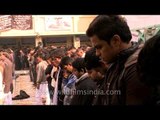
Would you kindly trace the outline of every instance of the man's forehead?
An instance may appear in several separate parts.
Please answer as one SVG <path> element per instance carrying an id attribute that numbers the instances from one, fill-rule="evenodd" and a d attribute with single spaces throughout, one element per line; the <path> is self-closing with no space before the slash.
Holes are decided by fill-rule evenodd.
<path id="1" fill-rule="evenodd" d="M 97 37 L 91 37 L 90 39 L 91 41 L 94 45 L 99 44 L 104 40 L 97 39 L 99 38 Z"/>
<path id="2" fill-rule="evenodd" d="M 97 49 L 98 48 L 100 48 L 105 44 L 101 41 L 97 41 L 99 42 L 95 42 L 93 45 L 93 47 Z"/>

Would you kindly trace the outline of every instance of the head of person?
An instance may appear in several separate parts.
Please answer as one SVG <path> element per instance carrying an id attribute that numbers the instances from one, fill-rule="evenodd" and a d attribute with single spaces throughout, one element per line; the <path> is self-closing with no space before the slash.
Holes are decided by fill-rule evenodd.
<path id="1" fill-rule="evenodd" d="M 84 60 L 84 58 L 78 58 L 74 60 L 72 64 L 73 68 L 73 74 L 78 78 L 79 78 L 84 74 L 86 73 L 85 65 Z"/>
<path id="2" fill-rule="evenodd" d="M 159 72 L 160 64 L 160 35 L 155 35 L 155 36 L 151 38 L 147 41 L 142 49 L 139 54 L 137 64 L 138 75 L 141 81 L 149 86 L 159 86 L 160 84 L 160 70 Z"/>
<path id="3" fill-rule="evenodd" d="M 92 80 L 97 81 L 101 80 L 104 76 L 105 72 L 107 68 L 104 62 L 102 62 L 100 58 L 97 56 L 96 55 L 96 50 L 95 48 L 91 48 L 91 49 L 87 51 L 84 59 L 85 65 L 86 68 L 89 76 Z"/>
<path id="4" fill-rule="evenodd" d="M 67 57 L 63 57 L 61 60 L 60 65 L 62 68 L 63 69 L 67 72 L 70 73 L 72 73 L 73 67 L 72 66 L 72 62 L 75 60 L 73 58 L 66 56 Z"/>
<path id="5" fill-rule="evenodd" d="M 14 51 L 10 48 L 8 48 L 4 50 L 6 52 L 10 54 L 14 53 L 12 52 Z"/>
<path id="6" fill-rule="evenodd" d="M 65 54 L 67 54 L 65 55 L 71 57 L 71 53 L 72 54 L 70 50 L 67 50 Z"/>
<path id="7" fill-rule="evenodd" d="M 46 54 L 43 52 L 39 52 L 41 53 L 37 53 L 36 56 L 37 63 L 39 63 L 44 60 L 46 60 Z"/>
<path id="8" fill-rule="evenodd" d="M 80 57 L 75 53 L 72 53 L 71 56 L 71 58 L 75 59 Z"/>
<path id="9" fill-rule="evenodd" d="M 76 53 L 78 56 L 79 57 L 83 57 L 84 51 L 82 48 L 78 48 L 76 52 Z"/>
<path id="10" fill-rule="evenodd" d="M 52 64 L 56 67 L 58 67 L 60 64 L 61 60 L 65 55 L 65 50 L 61 48 L 58 48 L 53 51 L 51 53 Z"/>
<path id="11" fill-rule="evenodd" d="M 127 24 L 126 20 L 121 16 L 119 15 L 99 15 L 91 22 L 86 32 L 87 35 L 90 39 L 93 45 L 96 49 L 96 54 L 98 57 L 99 55 L 101 59 L 110 64 L 119 53 L 121 51 L 128 48 L 130 44 L 130 41 L 132 37 L 131 32 L 128 25 Z"/>
<path id="12" fill-rule="evenodd" d="M 46 60 L 50 65 L 51 63 L 51 56 L 48 50 L 46 53 Z"/>

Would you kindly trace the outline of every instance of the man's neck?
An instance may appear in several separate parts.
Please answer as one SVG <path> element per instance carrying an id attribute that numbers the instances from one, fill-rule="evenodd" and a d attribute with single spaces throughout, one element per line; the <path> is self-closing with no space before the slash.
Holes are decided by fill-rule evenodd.
<path id="1" fill-rule="evenodd" d="M 120 51 L 125 50 L 131 47 L 132 46 L 131 42 L 127 43 L 122 43 L 120 49 Z"/>

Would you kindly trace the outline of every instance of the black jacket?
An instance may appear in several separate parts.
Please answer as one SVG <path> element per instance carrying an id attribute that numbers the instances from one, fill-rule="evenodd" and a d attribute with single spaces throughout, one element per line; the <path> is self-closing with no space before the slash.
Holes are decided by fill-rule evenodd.
<path id="1" fill-rule="evenodd" d="M 109 67 L 106 73 L 105 80 L 103 84 L 103 89 L 106 95 L 104 95 L 103 104 L 104 105 L 140 105 L 144 104 L 145 98 L 146 100 L 149 94 L 149 90 L 147 86 L 146 86 L 138 80 L 138 77 L 136 67 L 137 59 L 140 49 L 141 51 L 142 46 L 140 46 L 136 43 L 133 43 L 131 47 L 126 50 L 121 51 L 117 56 L 115 60 Z"/>
<path id="2" fill-rule="evenodd" d="M 94 91 L 96 90 L 96 86 L 95 82 L 88 78 L 88 74 L 86 73 L 82 76 L 80 77 L 82 78 L 79 78 L 75 85 L 76 89 L 74 93 L 73 97 L 71 101 L 71 105 L 92 105 L 93 100 L 94 96 Z"/>

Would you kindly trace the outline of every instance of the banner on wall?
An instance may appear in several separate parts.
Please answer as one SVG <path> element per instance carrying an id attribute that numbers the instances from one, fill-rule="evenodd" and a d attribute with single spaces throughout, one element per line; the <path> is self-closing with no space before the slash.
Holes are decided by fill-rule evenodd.
<path id="1" fill-rule="evenodd" d="M 12 15 L 12 29 L 21 30 L 27 30 L 32 29 L 32 15 Z"/>
<path id="2" fill-rule="evenodd" d="M 10 15 L 0 15 L 0 31 L 4 31 L 9 30 L 12 28 L 12 24 L 11 19 L 12 21 L 12 16 Z"/>
<path id="3" fill-rule="evenodd" d="M 47 16 L 46 18 L 45 16 L 45 25 L 46 31 L 71 31 L 72 29 L 72 17 L 59 16 L 55 17 L 51 16 Z"/>
<path id="4" fill-rule="evenodd" d="M 0 15 L 0 30 L 1 32 L 13 29 L 18 30 L 27 30 L 32 29 L 32 15 Z"/>

